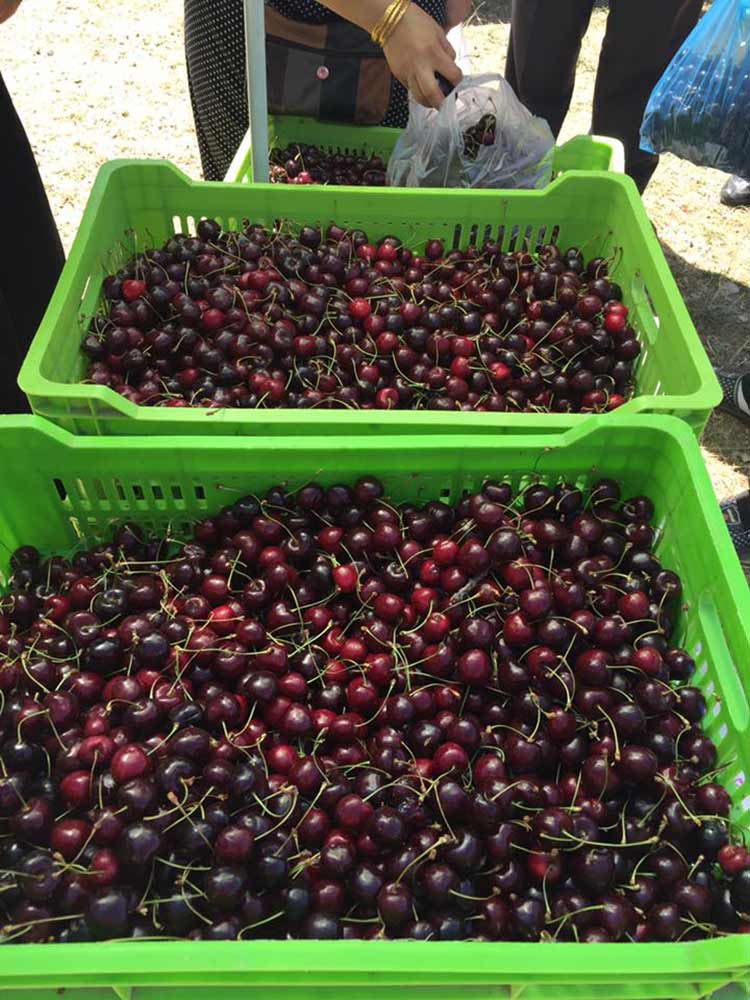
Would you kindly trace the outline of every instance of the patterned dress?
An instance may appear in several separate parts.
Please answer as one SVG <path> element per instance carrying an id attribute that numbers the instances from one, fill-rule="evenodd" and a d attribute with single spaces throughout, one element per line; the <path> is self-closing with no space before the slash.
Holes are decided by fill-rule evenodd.
<path id="1" fill-rule="evenodd" d="M 244 20 L 242 0 L 185 0 L 185 43 L 189 86 L 204 175 L 207 180 L 222 180 L 248 128 L 247 97 L 245 71 Z M 320 24 L 338 20 L 338 16 L 313 0 L 271 0 L 270 5 L 286 17 L 306 23 Z M 408 94 L 401 84 L 394 80 L 389 108 L 382 124 L 393 127 L 404 127 L 408 119 Z M 440 24 L 445 24 L 445 0 L 414 0 Z"/>

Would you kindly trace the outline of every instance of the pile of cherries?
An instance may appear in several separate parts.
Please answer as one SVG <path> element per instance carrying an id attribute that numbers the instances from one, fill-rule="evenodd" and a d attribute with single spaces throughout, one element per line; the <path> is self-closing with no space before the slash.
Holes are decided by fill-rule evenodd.
<path id="1" fill-rule="evenodd" d="M 191 541 L 147 537 L 131 524 L 118 529 L 112 542 L 66 558 L 23 547 L 11 557 L 14 574 L 0 606 L 0 831 L 0 940 L 26 942 L 165 936 L 215 940 L 254 937 L 459 939 L 598 942 L 691 940 L 750 929 L 750 855 L 736 838 L 715 745 L 700 727 L 707 703 L 690 681 L 694 660 L 669 641 L 681 597 L 681 580 L 654 555 L 653 505 L 644 495 L 622 500 L 616 482 L 599 480 L 586 495 L 572 484 L 531 485 L 515 496 L 509 484 L 490 481 L 458 503 L 392 504 L 377 479 L 363 477 L 354 486 L 272 488 L 262 500 L 248 495 L 196 525 Z"/>
<path id="2" fill-rule="evenodd" d="M 331 225 L 325 233 L 311 225 L 294 232 L 247 224 L 242 232 L 224 232 L 215 220 L 201 220 L 195 237 L 176 234 L 160 249 L 144 251 L 103 282 L 103 306 L 91 322 L 81 347 L 90 360 L 88 382 L 109 387 L 137 404 L 174 406 L 465 411 L 600 412 L 620 407 L 634 392 L 633 367 L 641 349 L 619 286 L 608 277 L 608 262 L 599 257 L 586 262 L 580 249 L 545 245 L 536 252 L 504 252 L 496 242 L 447 253 L 441 240 L 429 240 L 421 257 L 393 236 L 373 244 L 364 233 Z"/>
<path id="3" fill-rule="evenodd" d="M 463 133 L 464 156 L 470 160 L 475 161 L 482 147 L 494 146 L 496 139 L 497 120 L 494 114 L 489 113 L 482 116 L 477 123 Z"/>
<path id="4" fill-rule="evenodd" d="M 273 148 L 270 152 L 270 179 L 272 183 L 311 185 L 315 184 L 383 187 L 386 183 L 386 165 L 380 156 L 353 152 L 328 151 L 313 145 L 302 145 L 294 143 L 284 148 Z"/>

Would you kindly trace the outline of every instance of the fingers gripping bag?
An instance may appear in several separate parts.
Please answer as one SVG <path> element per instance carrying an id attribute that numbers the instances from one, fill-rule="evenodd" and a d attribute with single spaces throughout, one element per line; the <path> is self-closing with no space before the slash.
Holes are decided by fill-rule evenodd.
<path id="1" fill-rule="evenodd" d="M 641 148 L 650 153 L 671 152 L 698 165 L 711 167 L 750 178 L 750 0 L 715 0 L 689 37 L 661 78 L 648 103 L 641 130 Z"/>
<path id="2" fill-rule="evenodd" d="M 537 188 L 545 186 L 551 180 L 554 139 L 546 121 L 533 116 L 518 100 L 511 88 L 500 75 L 466 77 L 446 98 L 439 110 L 424 108 L 411 99 L 409 123 L 397 142 L 388 165 L 388 184 L 401 187 L 492 188 Z"/>

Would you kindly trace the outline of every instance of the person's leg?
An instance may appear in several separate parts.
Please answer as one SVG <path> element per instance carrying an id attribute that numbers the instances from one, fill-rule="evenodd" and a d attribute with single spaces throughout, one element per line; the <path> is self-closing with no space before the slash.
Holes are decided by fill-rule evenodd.
<path id="1" fill-rule="evenodd" d="M 593 7 L 593 0 L 513 0 L 511 32 L 506 67 L 506 78 L 519 98 L 533 114 L 546 119 L 556 137 L 568 111 L 574 87 L 576 66 L 583 37 L 587 29 Z"/>
<path id="2" fill-rule="evenodd" d="M 0 74 L 0 135 L 2 139 L 2 154 L 0 158 L 0 206 L 6 238 L 0 242 L 0 412 L 22 412 L 28 409 L 27 403 L 16 382 L 19 368 L 51 297 L 64 262 L 64 253 L 30 144 L 3 80 Z"/>
<path id="3" fill-rule="evenodd" d="M 185 49 L 190 93 L 204 176 L 208 180 L 223 180 L 235 154 L 248 129 L 248 117 L 246 84 L 243 0 L 184 0 Z"/>
<path id="4" fill-rule="evenodd" d="M 640 150 L 640 128 L 647 102 L 656 84 L 671 60 L 700 17 L 704 0 L 611 0 L 605 39 L 600 58 L 594 98 L 593 132 L 623 140 L 626 153 L 626 169 L 641 191 L 645 189 L 658 163 L 658 157 Z"/>

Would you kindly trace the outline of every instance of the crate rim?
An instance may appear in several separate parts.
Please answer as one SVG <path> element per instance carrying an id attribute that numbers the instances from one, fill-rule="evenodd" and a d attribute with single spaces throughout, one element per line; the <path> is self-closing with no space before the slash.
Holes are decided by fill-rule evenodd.
<path id="1" fill-rule="evenodd" d="M 666 437 L 672 437 L 686 453 L 685 458 L 694 474 L 703 477 L 711 485 L 709 474 L 694 436 L 686 422 L 673 415 L 635 414 L 625 412 L 621 409 L 604 414 L 575 414 L 581 419 L 569 425 L 570 415 L 548 414 L 561 428 L 560 432 L 553 432 L 545 426 L 536 425 L 533 431 L 529 430 L 528 418 L 522 413 L 504 414 L 506 421 L 495 435 L 480 436 L 456 434 L 447 440 L 436 435 L 414 436 L 412 443 L 415 448 L 443 447 L 450 450 L 489 448 L 495 437 L 507 445 L 506 439 L 517 437 L 520 446 L 549 449 L 569 447 L 588 434 L 598 430 L 634 427 L 652 430 Z M 84 452 L 98 450 L 116 451 L 134 448 L 146 451 L 161 447 L 177 450 L 255 450 L 265 447 L 281 450 L 312 450 L 316 447 L 331 446 L 330 438 L 324 436 L 291 434 L 282 436 L 262 435 L 252 438 L 230 434 L 210 437 L 198 433 L 174 437 L 170 435 L 119 435 L 115 437 L 78 435 L 40 416 L 32 414 L 0 414 L 0 442 L 6 430 L 29 430 L 53 439 L 66 448 Z M 338 439 L 336 449 L 361 450 L 363 443 L 367 449 L 386 451 L 395 444 L 402 447 L 408 444 L 410 435 L 385 434 L 365 440 L 355 435 Z M 714 521 L 725 526 L 717 501 Z"/>
<path id="2" fill-rule="evenodd" d="M 692 942 L 600 944 L 590 956 L 588 946 L 577 943 L 368 941 L 283 941 L 264 939 L 225 942 L 157 941 L 108 941 L 93 943 L 7 945 L 1 952 L 0 985 L 4 988 L 52 985 L 68 988 L 85 985 L 143 985 L 188 985 L 209 980 L 216 986 L 262 984 L 265 976 L 273 976 L 273 986 L 330 984 L 329 974 L 336 973 L 336 985 L 376 985 L 380 977 L 389 983 L 420 986 L 490 984 L 518 976 L 549 985 L 556 983 L 606 984 L 625 977 L 634 980 L 641 975 L 656 983 L 670 975 L 728 973 L 750 965 L 750 937 L 739 933 L 718 939 Z M 581 968 L 581 948 L 586 948 L 588 970 Z M 540 977 L 540 946 L 545 948 L 544 970 Z"/>
<path id="3" fill-rule="evenodd" d="M 41 372 L 41 365 L 54 331 L 56 314 L 70 294 L 70 282 L 60 279 L 18 375 L 18 386 L 31 398 L 49 393 L 56 398 L 96 401 L 117 412 L 119 419 L 173 423 L 187 421 L 228 420 L 252 434 L 253 422 L 282 424 L 301 421 L 298 411 L 288 408 L 265 410 L 214 409 L 194 406 L 176 413 L 168 407 L 145 407 L 127 400 L 108 387 L 53 381 Z M 473 199 L 500 203 L 511 194 L 514 201 L 539 201 L 578 178 L 585 178 L 592 183 L 621 187 L 633 215 L 644 224 L 644 238 L 652 254 L 652 263 L 672 303 L 675 314 L 675 324 L 689 341 L 700 343 L 695 326 L 665 258 L 634 183 L 630 177 L 616 173 L 570 169 L 543 189 L 514 191 L 484 190 L 469 192 Z M 110 182 L 121 172 L 135 166 L 171 173 L 177 181 L 195 190 L 234 189 L 240 198 L 251 189 L 279 192 L 279 185 L 194 181 L 170 161 L 120 158 L 105 163 L 99 169 L 62 276 L 77 276 L 86 249 L 93 218 L 102 207 Z M 304 410 L 304 422 L 325 428 L 353 420 L 355 425 L 377 423 L 387 430 L 388 424 L 405 418 L 419 426 L 451 425 L 455 427 L 456 413 L 446 413 L 438 423 L 438 412 L 405 410 L 379 411 Z M 715 409 L 723 399 L 720 385 L 706 357 L 697 360 L 705 384 L 692 393 L 676 395 L 639 394 L 624 404 L 623 410 L 630 414 L 648 410 L 688 409 L 701 397 L 701 408 Z M 383 199 L 434 199 L 435 189 L 381 188 L 371 195 Z M 475 426 L 493 426 L 504 422 L 505 414 L 461 413 L 461 419 L 472 418 Z M 440 190 L 450 216 L 450 202 L 467 198 L 465 189 Z M 289 215 L 294 214 L 294 196 L 306 196 L 306 189 L 290 186 L 284 190 L 290 201 Z M 361 188 L 343 186 L 334 190 L 345 198 L 361 196 Z M 586 414 L 564 415 L 574 423 Z M 545 420 L 550 414 L 526 415 L 525 419 L 536 417 Z"/>
<path id="4" fill-rule="evenodd" d="M 625 152 L 623 143 L 617 138 L 594 134 L 577 134 L 554 147 L 562 151 L 587 140 L 592 144 L 609 146 L 611 153 L 609 170 L 622 175 L 625 171 Z M 223 179 L 228 183 L 253 183 L 242 178 L 242 173 L 252 172 L 252 138 L 250 130 L 247 130 Z M 352 133 L 357 132 L 362 134 L 362 138 L 367 141 L 385 133 L 392 134 L 394 141 L 404 130 L 379 126 L 369 126 L 363 127 L 351 126 Z M 277 122 L 287 120 L 309 122 L 307 117 L 291 115 L 269 115 L 269 129 L 274 128 Z M 341 123 L 320 121 L 320 126 L 323 131 L 332 126 L 341 127 Z"/>

